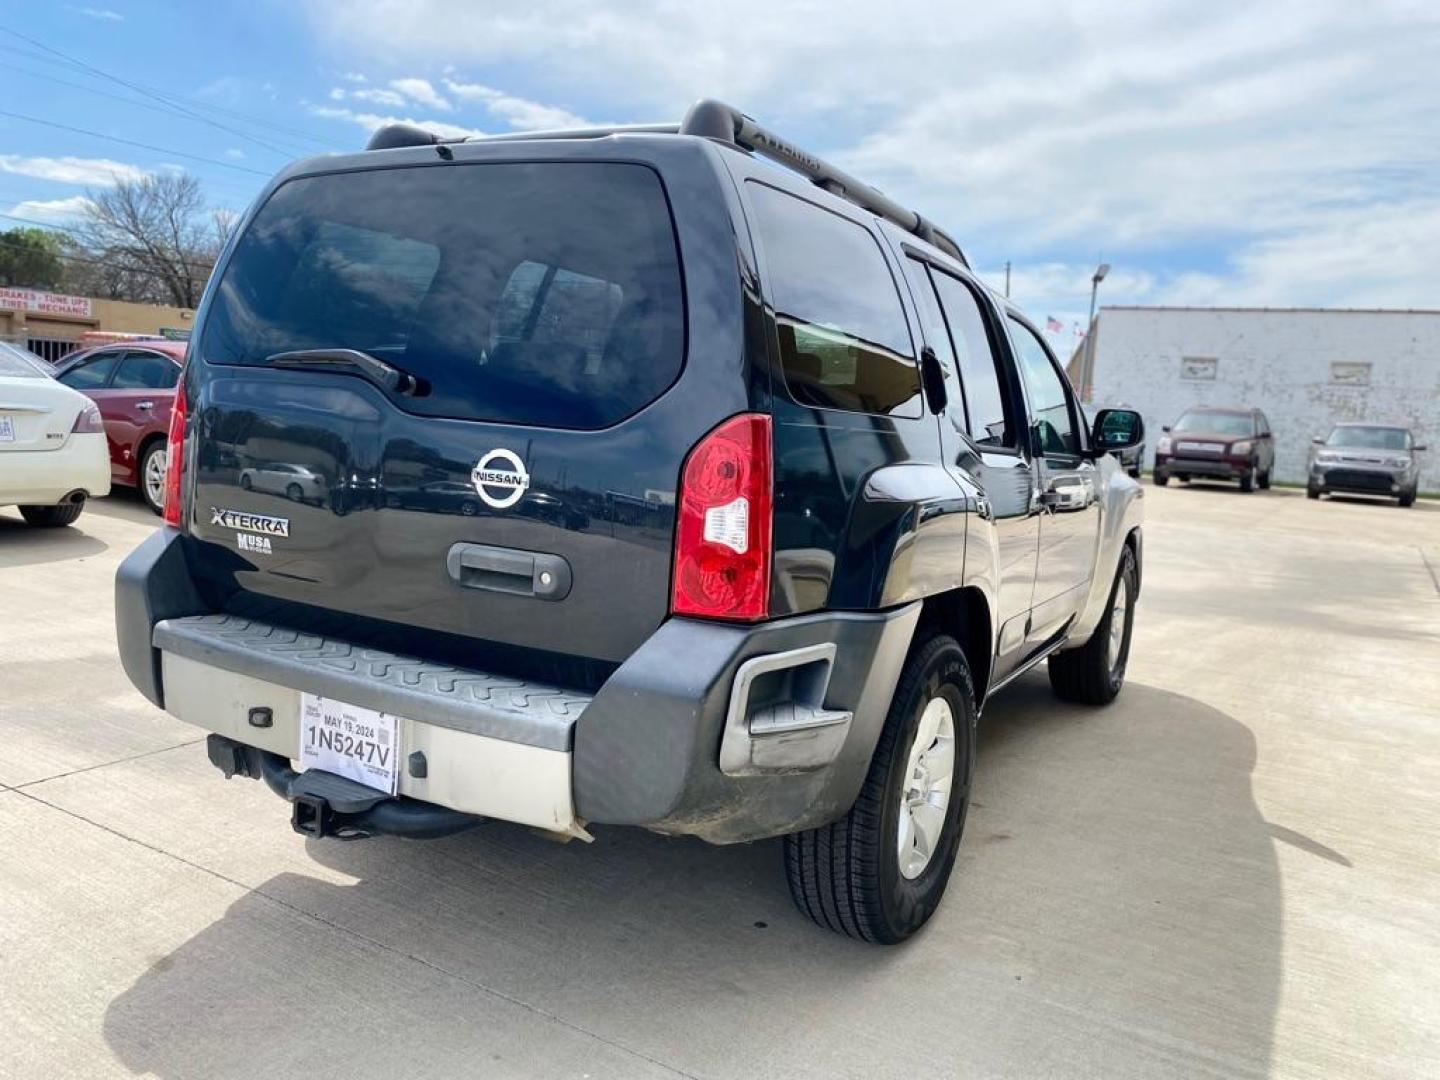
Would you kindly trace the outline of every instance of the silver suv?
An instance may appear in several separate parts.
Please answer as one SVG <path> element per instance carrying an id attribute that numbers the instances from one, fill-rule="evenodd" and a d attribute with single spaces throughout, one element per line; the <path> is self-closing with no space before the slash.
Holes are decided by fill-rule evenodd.
<path id="1" fill-rule="evenodd" d="M 1328 437 L 1312 439 L 1307 488 L 1308 498 L 1317 499 L 1324 493 L 1343 492 L 1396 497 L 1401 507 L 1413 506 L 1418 490 L 1418 453 L 1426 449 L 1425 445 L 1417 445 L 1410 430 L 1399 426 L 1358 423 L 1345 423 L 1334 426 Z"/>

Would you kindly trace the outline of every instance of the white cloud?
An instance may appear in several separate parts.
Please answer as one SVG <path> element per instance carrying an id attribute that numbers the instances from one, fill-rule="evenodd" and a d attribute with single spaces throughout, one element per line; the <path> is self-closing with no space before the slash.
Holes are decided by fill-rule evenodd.
<path id="1" fill-rule="evenodd" d="M 54 200 L 28 200 L 16 203 L 8 213 L 16 217 L 49 222 L 63 221 L 83 214 L 90 205 L 89 201 L 83 194 Z"/>
<path id="2" fill-rule="evenodd" d="M 360 127 L 369 133 L 388 124 L 401 123 L 417 126 L 447 139 L 478 138 L 484 135 L 483 131 L 433 119 L 419 119 L 355 111 L 348 108 L 325 106 L 311 106 L 309 110 L 313 115 L 323 118 L 347 121 Z"/>
<path id="3" fill-rule="evenodd" d="M 1394 0 L 1256 4 L 1243 0 L 1158 0 L 1144 5 L 1105 0 L 1065 8 L 1040 0 L 977 7 L 893 0 L 882 20 L 861 0 L 830 0 L 820 16 L 813 5 L 754 0 L 701 6 L 646 0 L 575 7 L 566 0 L 495 0 L 482 6 L 453 0 L 322 0 L 310 8 L 318 32 L 346 48 L 390 62 L 501 64 L 524 73 L 527 92 L 637 119 L 679 115 L 696 96 L 719 95 L 939 221 L 989 266 L 1010 257 L 1020 266 L 1075 264 L 1080 280 L 1063 286 L 1071 313 L 1088 303 L 1088 253 L 1106 250 L 1118 267 L 1101 298 L 1119 300 L 1125 260 L 1158 268 L 1141 294 L 1148 303 L 1211 295 L 1263 303 L 1412 303 L 1437 280 L 1432 252 L 1440 252 L 1440 124 L 1435 57 L 1440 54 L 1440 5 Z M 571 113 L 538 104 L 531 114 L 488 86 L 451 79 L 444 84 L 454 100 L 479 103 L 499 122 L 522 127 Z M 1193 250 L 1205 250 L 1205 273 L 1194 273 Z M 764 47 L 753 44 L 755 26 L 764 26 Z"/>
<path id="4" fill-rule="evenodd" d="M 415 77 L 391 79 L 389 85 L 393 89 L 418 104 L 448 112 L 452 107 L 449 101 L 440 94 L 427 79 Z"/>
<path id="5" fill-rule="evenodd" d="M 403 107 L 406 103 L 406 98 L 397 91 L 377 88 L 350 91 L 349 98 L 387 107 Z"/>
<path id="6" fill-rule="evenodd" d="M 568 110 L 508 94 L 488 86 L 476 83 L 466 83 L 447 78 L 444 85 L 458 100 L 482 104 L 490 114 L 515 128 L 525 130 L 568 128 L 587 126 L 587 121 Z"/>
<path id="7" fill-rule="evenodd" d="M 224 151 L 225 157 L 232 160 L 242 160 L 246 158 L 246 154 L 242 149 L 236 148 L 229 148 Z"/>
<path id="8" fill-rule="evenodd" d="M 124 15 L 110 9 L 100 9 L 92 7 L 77 8 L 78 13 L 90 18 L 105 21 L 124 21 Z"/>
<path id="9" fill-rule="evenodd" d="M 0 172 L 9 173 L 62 183 L 82 185 L 111 186 L 119 180 L 136 181 L 147 175 L 147 171 L 133 165 L 108 159 L 71 157 L 30 157 L 0 153 Z"/>
<path id="10" fill-rule="evenodd" d="M 367 82 L 367 78 L 364 74 L 356 72 L 347 72 L 342 74 L 341 78 L 345 81 L 360 84 Z"/>

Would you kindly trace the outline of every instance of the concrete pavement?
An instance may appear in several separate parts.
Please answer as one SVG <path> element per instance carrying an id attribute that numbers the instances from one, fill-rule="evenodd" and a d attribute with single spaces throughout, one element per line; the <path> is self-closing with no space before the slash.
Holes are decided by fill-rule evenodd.
<path id="1" fill-rule="evenodd" d="M 598 829 L 595 845 L 560 845 L 500 824 L 438 842 L 305 843 L 288 830 L 286 807 L 258 783 L 222 780 L 205 759 L 201 733 L 154 709 L 129 687 L 114 656 L 110 586 L 116 564 L 156 523 L 134 501 L 102 500 L 64 532 L 27 531 L 13 511 L 0 511 L 0 1076 L 674 1077 L 1166 1076 L 1411 1077 L 1440 1076 L 1440 503 L 1307 502 L 1301 493 L 1147 487 L 1146 567 L 1128 686 L 1115 706 L 1095 711 L 1057 704 L 1041 671 L 999 696 L 983 717 L 975 799 L 951 892 L 929 929 L 904 948 L 881 950 L 825 934 L 792 912 L 774 843 L 720 849 L 618 829 Z"/>

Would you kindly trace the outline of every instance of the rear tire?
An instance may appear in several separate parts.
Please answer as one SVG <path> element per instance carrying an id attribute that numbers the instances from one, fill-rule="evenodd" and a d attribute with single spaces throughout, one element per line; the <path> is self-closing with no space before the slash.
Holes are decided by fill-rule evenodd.
<path id="1" fill-rule="evenodd" d="M 303 500 L 303 488 L 297 483 L 290 483 L 286 489 L 286 497 L 292 501 L 299 502 Z"/>
<path id="2" fill-rule="evenodd" d="M 1127 544 L 1124 548 L 1105 614 L 1084 646 L 1053 654 L 1047 662 L 1052 689 L 1062 700 L 1084 704 L 1103 705 L 1113 701 L 1123 686 L 1133 628 L 1134 608 L 1138 575 L 1133 550 Z M 1121 623 L 1116 627 L 1117 616 Z"/>
<path id="3" fill-rule="evenodd" d="M 784 837 L 784 852 L 789 888 L 798 908 L 820 926 L 867 942 L 892 944 L 912 936 L 935 912 L 947 886 L 963 831 L 972 778 L 977 710 L 973 684 L 965 655 L 953 638 L 938 634 L 915 645 L 903 669 L 861 792 L 848 814 L 833 824 Z"/>
<path id="4" fill-rule="evenodd" d="M 139 491 L 144 502 L 156 515 L 163 514 L 168 444 L 164 441 L 158 439 L 147 446 L 141 455 L 138 469 Z"/>
<path id="5" fill-rule="evenodd" d="M 27 524 L 33 527 L 44 528 L 57 528 L 71 525 L 79 518 L 85 504 L 81 501 L 48 506 L 22 505 L 18 509 Z"/>

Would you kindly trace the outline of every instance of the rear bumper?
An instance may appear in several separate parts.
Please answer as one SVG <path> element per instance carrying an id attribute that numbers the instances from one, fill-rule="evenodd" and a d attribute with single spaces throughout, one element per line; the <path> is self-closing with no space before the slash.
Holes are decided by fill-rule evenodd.
<path id="1" fill-rule="evenodd" d="M 111 486 L 111 471 L 106 435 L 98 433 L 71 434 L 59 448 L 47 450 L 8 451 L 0 455 L 0 505 L 56 505 L 76 491 L 82 491 L 89 497 L 102 497 L 109 493 Z"/>
<path id="2" fill-rule="evenodd" d="M 421 775 L 402 770 L 399 796 L 470 815 L 523 822 L 554 831 L 573 831 L 583 822 L 637 825 L 726 843 L 811 828 L 844 814 L 855 799 L 869 763 L 919 612 L 919 604 L 880 613 L 823 613 L 747 627 L 675 618 L 663 623 L 594 695 L 429 662 L 207 611 L 189 578 L 178 533 L 162 529 L 124 561 L 117 577 L 117 636 L 126 673 L 146 696 L 179 718 L 283 762 L 298 754 L 301 694 L 311 693 L 397 716 L 402 759 L 419 751 L 426 763 Z M 270 726 L 252 727 L 250 713 L 268 708 Z"/>

